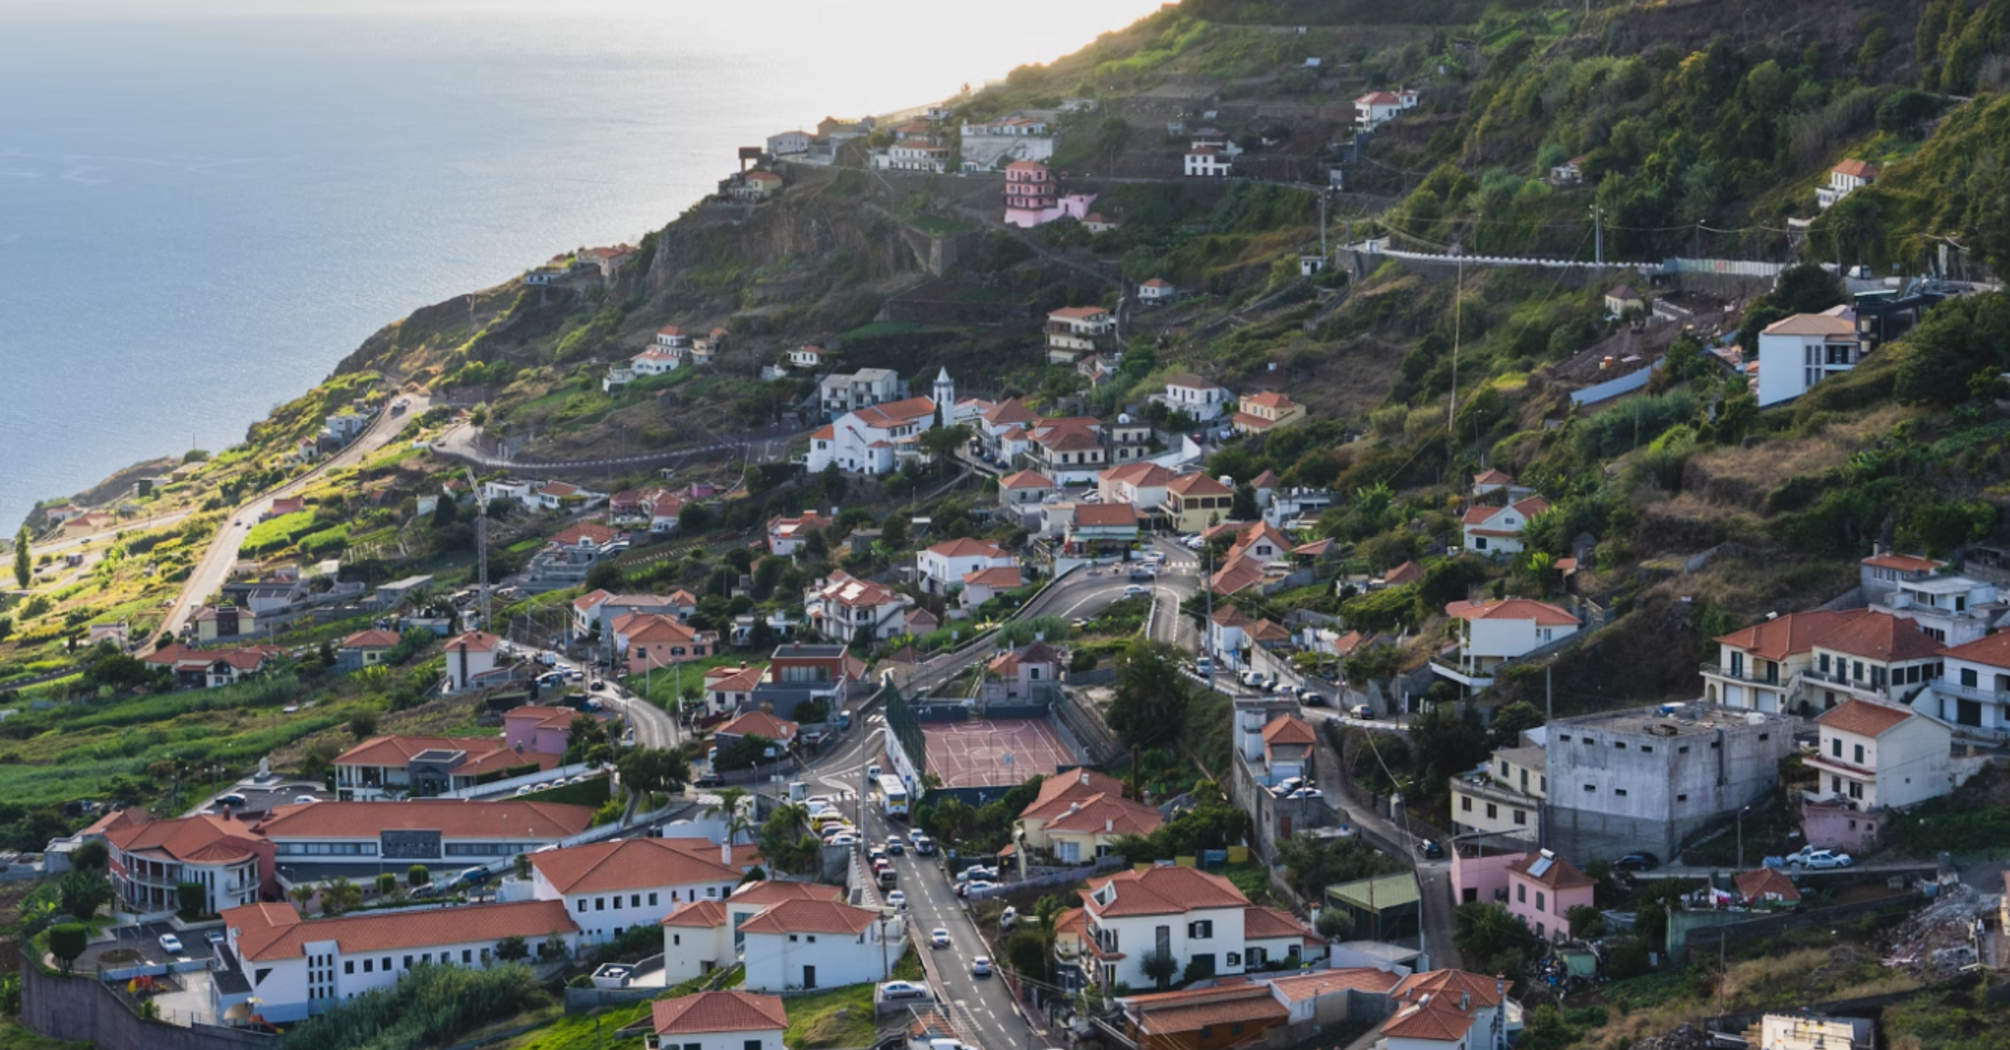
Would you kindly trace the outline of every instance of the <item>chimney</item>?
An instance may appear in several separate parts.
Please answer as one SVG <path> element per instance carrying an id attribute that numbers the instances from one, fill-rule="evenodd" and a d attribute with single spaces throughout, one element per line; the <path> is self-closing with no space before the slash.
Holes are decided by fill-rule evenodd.
<path id="1" fill-rule="evenodd" d="M 732 845 L 730 839 L 721 842 L 721 862 L 724 866 L 733 867 Z"/>
<path id="2" fill-rule="evenodd" d="M 1080 771 L 1080 783 L 1086 786 L 1091 783 L 1090 771 L 1085 768 Z"/>
<path id="3" fill-rule="evenodd" d="M 1470 1007 L 1470 990 L 1462 991 L 1461 996 L 1459 1009 L 1463 1012 L 1469 1011 Z"/>
<path id="4" fill-rule="evenodd" d="M 1112 833 L 1114 829 L 1113 826 L 1113 818 L 1106 818 L 1105 825 L 1106 823 L 1105 833 Z"/>

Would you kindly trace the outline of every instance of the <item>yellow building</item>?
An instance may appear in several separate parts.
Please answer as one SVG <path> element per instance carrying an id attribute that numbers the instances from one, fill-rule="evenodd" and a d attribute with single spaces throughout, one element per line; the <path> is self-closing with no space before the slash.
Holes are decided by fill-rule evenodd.
<path id="1" fill-rule="evenodd" d="M 1306 407 L 1296 403 L 1281 392 L 1265 391 L 1241 398 L 1239 410 L 1230 418 L 1235 428 L 1241 434 L 1257 434 L 1264 433 L 1300 422 L 1306 417 Z"/>
<path id="2" fill-rule="evenodd" d="M 1017 818 L 1014 837 L 1022 859 L 1029 852 L 1052 853 L 1054 861 L 1063 864 L 1087 864 L 1108 853 L 1116 841 L 1125 836 L 1150 834 L 1164 822 L 1157 808 L 1122 797 L 1123 783 L 1110 775 L 1079 769 L 1043 780 L 1039 795 Z"/>
<path id="3" fill-rule="evenodd" d="M 1194 533 L 1229 519 L 1234 495 L 1232 490 L 1207 474 L 1193 473 L 1176 478 L 1168 484 L 1165 511 L 1174 530 L 1181 533 Z"/>

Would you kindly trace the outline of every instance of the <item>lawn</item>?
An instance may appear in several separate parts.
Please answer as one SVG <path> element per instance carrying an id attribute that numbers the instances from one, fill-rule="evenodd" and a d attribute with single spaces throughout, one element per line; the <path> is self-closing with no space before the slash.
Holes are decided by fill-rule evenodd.
<path id="1" fill-rule="evenodd" d="M 786 1001 L 789 1023 L 784 1035 L 784 1043 L 792 1050 L 819 1050 L 830 1048 L 872 1046 L 877 1038 L 878 1030 L 874 1009 L 872 984 L 864 983 L 791 998 Z"/>
<path id="2" fill-rule="evenodd" d="M 257 523 L 243 542 L 243 548 L 248 555 L 286 547 L 296 538 L 311 532 L 314 521 L 314 510 L 304 510 L 282 515 Z"/>

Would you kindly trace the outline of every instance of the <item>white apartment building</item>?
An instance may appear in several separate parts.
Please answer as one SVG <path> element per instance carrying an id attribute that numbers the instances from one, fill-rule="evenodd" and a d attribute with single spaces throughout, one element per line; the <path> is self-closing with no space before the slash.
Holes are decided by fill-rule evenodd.
<path id="1" fill-rule="evenodd" d="M 784 1050 L 783 1036 L 788 1024 L 785 1002 L 780 997 L 736 991 L 710 991 L 651 1003 L 650 1031 L 645 1037 L 645 1050 Z"/>
<path id="2" fill-rule="evenodd" d="M 1087 952 L 1083 967 L 1093 982 L 1106 989 L 1122 982 L 1137 990 L 1154 987 L 1143 967 L 1144 958 L 1159 953 L 1170 954 L 1182 971 L 1198 961 L 1201 971 L 1223 976 L 1245 972 L 1244 916 L 1251 902 L 1225 878 L 1191 868 L 1154 867 L 1141 871 L 1125 871 L 1093 883 L 1085 900 Z"/>
<path id="3" fill-rule="evenodd" d="M 227 816 L 204 815 L 128 824 L 104 834 L 110 854 L 109 874 L 118 899 L 133 910 L 145 914 L 179 910 L 179 885 L 188 882 L 205 886 L 204 913 L 212 914 L 258 901 L 262 886 L 277 888 L 271 848 L 248 823 Z"/>
<path id="4" fill-rule="evenodd" d="M 744 987 L 752 991 L 780 993 L 882 981 L 889 977 L 891 964 L 906 949 L 902 916 L 832 901 L 789 900 L 771 906 L 737 927 L 745 970 Z"/>
<path id="5" fill-rule="evenodd" d="M 1817 775 L 1815 787 L 1802 795 L 1802 827 L 1807 843 L 1813 846 L 1854 850 L 1873 848 L 1893 815 L 1918 803 L 1951 792 L 1958 783 L 1950 753 L 1952 733 L 1948 725 L 1908 708 L 1853 699 L 1816 718 L 1819 735 L 1816 752 L 1804 756 L 1804 764 Z"/>
<path id="6" fill-rule="evenodd" d="M 1049 363 L 1072 364 L 1078 356 L 1098 351 L 1117 328 L 1116 318 L 1103 307 L 1087 306 L 1065 308 L 1050 312 L 1045 329 Z"/>
<path id="7" fill-rule="evenodd" d="M 1944 673 L 1932 683 L 1933 696 L 1916 699 L 1914 707 L 1969 735 L 2002 739 L 2010 736 L 2010 632 L 2003 632 L 1947 649 L 1941 655 Z"/>
<path id="8" fill-rule="evenodd" d="M 916 437 L 934 426 L 938 403 L 930 398 L 908 398 L 851 411 L 813 433 L 805 465 L 810 473 L 817 473 L 834 464 L 840 471 L 884 476 L 897 470 L 902 459 L 917 455 Z"/>
<path id="9" fill-rule="evenodd" d="M 1550 501 L 1538 495 L 1533 495 L 1504 506 L 1480 505 L 1469 508 L 1463 516 L 1463 544 L 1465 549 L 1488 555 L 1513 555 L 1525 549 L 1521 534 L 1531 519 L 1551 509 Z"/>
<path id="10" fill-rule="evenodd" d="M 737 959 L 730 923 L 723 900 L 700 900 L 681 903 L 661 921 L 664 948 L 665 984 L 671 986 L 733 964 Z"/>
<path id="11" fill-rule="evenodd" d="M 534 854 L 529 885 L 506 880 L 505 888 L 522 886 L 529 899 L 561 901 L 579 929 L 582 943 L 595 944 L 613 940 L 632 927 L 659 925 L 678 905 L 703 901 L 722 902 L 746 874 L 732 859 L 731 847 L 701 839 L 634 838 L 621 841 L 605 841 Z"/>
<path id="12" fill-rule="evenodd" d="M 1016 567 L 1019 560 L 992 541 L 964 538 L 936 544 L 917 554 L 917 569 L 923 589 L 930 593 L 948 593 L 961 587 L 966 575 L 988 569 Z"/>
<path id="13" fill-rule="evenodd" d="M 502 860 L 560 842 L 588 829 L 595 811 L 589 806 L 510 800 L 479 802 L 455 799 L 416 799 L 399 802 L 328 801 L 278 806 L 253 829 L 272 845 L 278 864 L 289 867 L 319 864 L 393 863 L 403 865 L 418 863 L 459 869 Z"/>
<path id="14" fill-rule="evenodd" d="M 1534 843 L 1540 839 L 1541 809 L 1548 792 L 1546 753 L 1542 746 L 1522 745 L 1498 749 L 1490 758 L 1484 773 L 1466 775 L 1451 782 L 1451 815 L 1458 833 L 1490 835 L 1489 845 L 1511 840 Z"/>
<path id="15" fill-rule="evenodd" d="M 852 373 L 833 373 L 824 377 L 819 384 L 820 402 L 826 418 L 833 420 L 849 412 L 901 399 L 903 390 L 897 371 L 880 368 L 864 368 Z"/>
<path id="16" fill-rule="evenodd" d="M 1170 408 L 1184 412 L 1203 423 L 1219 418 L 1234 400 L 1234 395 L 1226 387 L 1189 373 L 1174 376 L 1167 381 L 1164 393 L 1155 397 Z"/>
<path id="17" fill-rule="evenodd" d="M 907 631 L 907 611 L 913 604 L 913 600 L 881 584 L 855 578 L 840 570 L 834 570 L 830 575 L 812 585 L 805 593 L 805 616 L 811 627 L 827 637 L 848 642 L 870 643 L 900 636 Z"/>
<path id="18" fill-rule="evenodd" d="M 1554 605 L 1522 597 L 1482 601 L 1459 601 L 1446 605 L 1446 615 L 1463 625 L 1456 666 L 1433 660 L 1433 673 L 1473 688 L 1483 688 L 1492 684 L 1492 672 L 1503 664 L 1575 634 L 1581 625 L 1577 615 Z"/>
<path id="19" fill-rule="evenodd" d="M 1816 314 L 1799 314 L 1779 320 L 1763 330 L 1759 337 L 1759 371 L 1758 404 L 1763 408 L 1796 398 L 1825 378 L 1851 371 L 1865 352 L 1859 336 L 1853 310 L 1845 305 Z"/>
<path id="20" fill-rule="evenodd" d="M 521 937 L 535 956 L 545 944 L 562 945 L 568 953 L 577 945 L 577 929 L 563 907 L 555 900 L 375 911 L 307 921 L 289 904 L 259 903 L 223 911 L 226 941 L 218 953 L 221 965 L 211 973 L 211 1005 L 221 1017 L 232 1007 L 252 1002 L 252 1010 L 274 1024 L 298 1021 L 369 991 L 391 987 L 415 966 L 435 963 L 484 968 L 497 960 L 496 947 L 507 938 Z"/>
<path id="21" fill-rule="evenodd" d="M 1874 602 L 1870 608 L 1914 621 L 1920 630 L 1938 642 L 1949 645 L 1959 645 L 1982 637 L 1999 624 L 2010 604 L 2003 601 L 1995 585 L 1960 575 L 1923 575 L 1915 578 L 1894 581 L 1892 591 L 1883 602 Z"/>

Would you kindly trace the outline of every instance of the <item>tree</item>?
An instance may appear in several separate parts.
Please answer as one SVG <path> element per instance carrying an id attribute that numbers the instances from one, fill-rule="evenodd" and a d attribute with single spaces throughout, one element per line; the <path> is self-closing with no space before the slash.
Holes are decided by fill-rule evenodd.
<path id="1" fill-rule="evenodd" d="M 1013 933 L 1005 943 L 1005 960 L 1020 977 L 1041 981 L 1048 980 L 1048 946 L 1036 931 L 1022 930 Z"/>
<path id="2" fill-rule="evenodd" d="M 1555 1005 L 1551 1003 L 1544 1003 L 1536 1008 L 1523 1034 L 1520 1045 L 1528 1050 L 1562 1050 L 1575 1042 L 1577 1033 L 1568 1025 Z"/>
<path id="3" fill-rule="evenodd" d="M 1594 939 L 1602 935 L 1605 928 L 1605 919 L 1603 913 L 1593 905 L 1575 905 L 1568 909 L 1566 916 L 1572 938 L 1585 940 Z"/>
<path id="4" fill-rule="evenodd" d="M 303 918 L 308 916 L 310 904 L 318 891 L 312 884 L 295 884 L 289 889 L 288 894 Z"/>
<path id="5" fill-rule="evenodd" d="M 1230 511 L 1230 519 L 1240 521 L 1255 521 L 1259 515 L 1256 492 L 1252 485 L 1247 482 L 1242 482 L 1236 486 L 1232 499 Z"/>
<path id="6" fill-rule="evenodd" d="M 541 959 L 554 960 L 567 958 L 570 952 L 566 942 L 560 933 L 553 931 L 538 948 L 538 954 Z"/>
<path id="7" fill-rule="evenodd" d="M 496 944 L 494 951 L 496 958 L 506 962 L 517 962 L 528 958 L 531 951 L 526 938 L 521 935 L 512 935 L 503 939 Z"/>
<path id="8" fill-rule="evenodd" d="M 1488 728 L 1488 746 L 1495 748 L 1510 746 L 1518 739 L 1521 732 L 1541 726 L 1546 722 L 1541 711 L 1528 702 L 1518 701 L 1503 706 L 1495 714 Z"/>
<path id="9" fill-rule="evenodd" d="M 888 551 L 898 552 L 906 549 L 911 542 L 908 521 L 899 510 L 887 514 L 881 523 L 881 542 Z"/>
<path id="10" fill-rule="evenodd" d="M 708 531 L 714 523 L 714 514 L 708 506 L 699 502 L 693 501 L 684 504 L 679 513 L 679 533 L 688 536 L 698 534 Z"/>
<path id="11" fill-rule="evenodd" d="M 1173 976 L 1180 972 L 1180 964 L 1168 949 L 1156 949 L 1140 958 L 1140 967 L 1145 976 L 1153 980 L 1158 989 L 1164 990 Z"/>
<path id="12" fill-rule="evenodd" d="M 1184 730 L 1192 689 L 1179 664 L 1177 650 L 1165 643 L 1139 639 L 1132 641 L 1116 659 L 1115 694 L 1108 709 L 1108 724 L 1129 743 L 1151 749 L 1177 742 Z"/>
<path id="13" fill-rule="evenodd" d="M 110 883 L 101 872 L 77 870 L 65 874 L 58 884 L 61 910 L 81 922 L 93 917 L 100 907 L 110 902 L 114 894 Z"/>
<path id="14" fill-rule="evenodd" d="M 917 440 L 922 451 L 939 460 L 947 459 L 971 440 L 971 430 L 967 425 L 960 424 L 952 426 L 935 428 L 922 432 Z"/>
<path id="15" fill-rule="evenodd" d="M 602 561 L 595 564 L 589 571 L 584 581 L 584 588 L 589 592 L 595 590 L 618 591 L 623 589 L 627 581 L 624 572 L 611 561 Z"/>
<path id="16" fill-rule="evenodd" d="M 50 928 L 48 937 L 50 952 L 61 962 L 64 973 L 70 973 L 76 960 L 84 951 L 88 942 L 89 927 L 81 923 L 65 923 Z"/>
<path id="17" fill-rule="evenodd" d="M 398 888 L 398 880 L 395 874 L 388 872 L 381 872 L 376 879 L 376 891 L 380 897 L 390 897 Z"/>
<path id="18" fill-rule="evenodd" d="M 320 893 L 320 906 L 323 916 L 336 916 L 354 908 L 361 902 L 361 889 L 345 877 L 337 877 L 323 886 Z"/>
<path id="19" fill-rule="evenodd" d="M 70 862 L 73 868 L 78 871 L 90 871 L 101 872 L 106 869 L 109 859 L 108 849 L 104 841 L 99 839 L 88 839 L 72 852 Z"/>
<path id="20" fill-rule="evenodd" d="M 1307 897 L 1318 897 L 1327 885 L 1396 872 L 1403 869 L 1401 864 L 1357 838 L 1324 839 L 1307 835 L 1295 835 L 1278 842 L 1278 859 L 1284 865 L 1286 880 Z"/>
<path id="21" fill-rule="evenodd" d="M 750 826 L 743 804 L 749 793 L 745 788 L 729 787 L 718 792 L 718 802 L 704 810 L 706 816 L 723 816 L 728 832 L 728 842 L 737 844 L 740 836 L 748 831 Z"/>
<path id="22" fill-rule="evenodd" d="M 28 528 L 24 523 L 17 534 L 14 545 L 13 571 L 18 587 L 22 589 L 28 588 L 32 580 L 31 537 Z"/>
<path id="23" fill-rule="evenodd" d="M 1489 901 L 1475 901 L 1459 905 L 1455 910 L 1455 943 L 1468 965 L 1486 974 L 1519 971 L 1525 950 L 1535 942 L 1533 935 L 1505 906 Z"/>
<path id="24" fill-rule="evenodd" d="M 361 711 L 353 715 L 348 724 L 348 728 L 359 741 L 375 735 L 377 728 L 377 721 L 375 713 L 370 711 Z"/>
<path id="25" fill-rule="evenodd" d="M 689 779 L 689 765 L 681 751 L 671 749 L 638 747 L 628 751 L 617 760 L 616 766 L 621 784 L 630 791 L 644 794 L 657 793 L 674 793 L 682 790 Z"/>
<path id="26" fill-rule="evenodd" d="M 407 885 L 416 888 L 422 886 L 429 885 L 432 881 L 429 868 L 422 864 L 414 864 L 409 867 L 407 873 Z"/>

